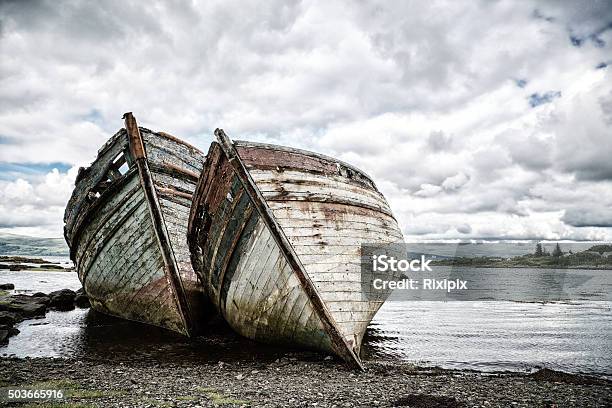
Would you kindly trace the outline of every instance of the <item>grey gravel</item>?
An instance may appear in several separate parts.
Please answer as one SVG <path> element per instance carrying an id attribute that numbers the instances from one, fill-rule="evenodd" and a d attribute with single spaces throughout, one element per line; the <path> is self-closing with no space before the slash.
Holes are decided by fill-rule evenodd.
<path id="1" fill-rule="evenodd" d="M 404 406 L 435 408 L 442 407 L 612 407 L 611 381 L 560 373 L 549 370 L 534 374 L 499 373 L 487 374 L 476 372 L 421 368 L 407 363 L 393 362 L 366 362 L 367 371 L 363 373 L 351 370 L 335 359 L 325 357 L 305 359 L 295 352 L 294 357 L 284 357 L 270 363 L 256 362 L 166 362 L 138 359 L 134 361 L 94 360 L 80 361 L 45 358 L 26 359 L 0 358 L 0 387 L 63 387 L 73 394 L 65 406 L 120 407 L 346 407 L 381 407 Z"/>

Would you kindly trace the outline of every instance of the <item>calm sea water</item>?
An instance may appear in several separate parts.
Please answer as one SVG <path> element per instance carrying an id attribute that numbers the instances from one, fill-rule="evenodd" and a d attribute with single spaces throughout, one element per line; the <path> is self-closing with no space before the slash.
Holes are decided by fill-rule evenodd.
<path id="1" fill-rule="evenodd" d="M 602 300 L 601 291 L 589 290 L 581 292 L 580 299 L 562 302 L 542 303 L 516 302 L 505 300 L 477 301 L 392 301 L 385 304 L 374 319 L 366 336 L 363 351 L 367 359 L 399 359 L 426 365 L 487 371 L 505 370 L 528 371 L 542 366 L 571 372 L 581 372 L 612 377 L 612 301 Z M 77 309 L 69 312 L 48 312 L 45 319 L 24 321 L 18 327 L 21 333 L 0 349 L 1 355 L 33 356 L 79 357 L 89 355 L 130 355 L 136 352 L 152 357 L 193 358 L 228 360 L 228 352 L 238 358 L 257 358 L 259 353 L 270 355 L 272 349 L 260 346 L 243 347 L 239 344 L 225 350 L 219 349 L 218 342 L 205 338 L 190 341 L 163 330 L 104 316 L 88 309 Z M 17 292 L 26 293 L 40 291 L 46 292 L 63 288 L 78 289 L 80 285 L 75 273 L 57 272 L 0 271 L 0 282 L 14 282 Z M 551 272 L 544 270 L 509 269 L 504 272 L 520 281 L 521 277 L 530 276 L 530 281 Z M 597 279 L 590 281 L 611 284 L 612 271 L 596 271 Z M 242 354 L 238 350 L 249 350 Z"/>
<path id="2" fill-rule="evenodd" d="M 545 367 L 572 372 L 580 372 L 612 376 L 612 303 L 605 301 L 588 301 L 576 303 L 523 303 L 504 301 L 464 302 L 416 301 L 385 303 L 371 324 L 367 344 L 374 356 L 382 358 L 398 358 L 411 361 L 424 365 L 434 365 L 450 368 L 472 369 L 484 371 L 510 370 L 515 371 L 530 371 L 537 367 Z"/>

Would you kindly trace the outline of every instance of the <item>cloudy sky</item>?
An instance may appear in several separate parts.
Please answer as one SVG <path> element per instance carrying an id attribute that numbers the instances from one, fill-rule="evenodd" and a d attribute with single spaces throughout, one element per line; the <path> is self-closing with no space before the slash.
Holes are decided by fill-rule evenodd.
<path id="1" fill-rule="evenodd" d="M 222 126 L 232 138 L 271 142 L 313 150 L 341 158 L 367 171 L 387 197 L 408 239 L 473 238 L 612 240 L 612 2 L 602 1 L 483 2 L 335 1 L 201 2 L 61 1 L 0 1 L 0 232 L 61 237 L 63 212 L 78 166 L 89 164 L 104 141 L 122 126 L 121 114 L 132 110 L 142 126 L 175 134 L 207 151 L 214 128 Z"/>

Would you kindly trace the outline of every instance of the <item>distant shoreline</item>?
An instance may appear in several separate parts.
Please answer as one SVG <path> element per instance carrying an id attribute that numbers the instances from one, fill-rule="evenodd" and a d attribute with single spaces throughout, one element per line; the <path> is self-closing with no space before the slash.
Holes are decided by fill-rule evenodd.
<path id="1" fill-rule="evenodd" d="M 484 256 L 476 257 L 462 257 L 434 260 L 431 261 L 431 265 L 438 266 L 462 266 L 476 268 L 522 268 L 545 269 L 580 269 L 603 270 L 612 270 L 612 245 L 604 244 L 591 246 L 589 249 L 574 253 L 570 252 L 563 252 L 558 243 L 552 254 L 548 252 L 538 243 L 533 254 L 522 255 L 509 258 L 491 257 Z"/>

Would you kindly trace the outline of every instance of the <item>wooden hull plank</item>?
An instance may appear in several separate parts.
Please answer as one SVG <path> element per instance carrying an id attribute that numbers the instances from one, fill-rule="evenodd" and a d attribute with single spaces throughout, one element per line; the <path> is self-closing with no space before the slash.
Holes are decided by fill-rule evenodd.
<path id="1" fill-rule="evenodd" d="M 352 167 L 353 177 L 347 177 L 347 171 L 342 171 L 343 163 L 336 163 L 317 155 L 306 159 L 307 151 L 288 152 L 273 146 L 260 147 L 253 143 L 237 147 L 257 185 L 325 303 L 334 305 L 330 312 L 345 338 L 358 350 L 368 323 L 383 302 L 366 299 L 362 291 L 360 244 L 401 242 L 403 237 L 386 201 L 373 184 L 366 181 L 367 176 L 354 177 L 357 170 Z"/>

